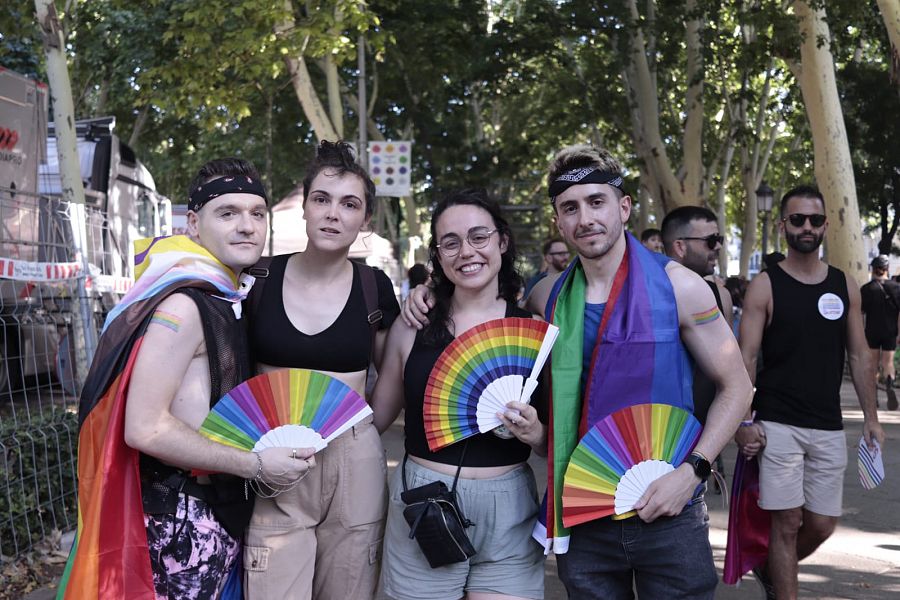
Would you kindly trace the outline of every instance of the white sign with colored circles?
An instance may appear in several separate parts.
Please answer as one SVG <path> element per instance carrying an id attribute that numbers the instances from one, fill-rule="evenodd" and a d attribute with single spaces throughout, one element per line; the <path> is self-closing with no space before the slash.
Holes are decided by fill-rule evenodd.
<path id="1" fill-rule="evenodd" d="M 407 141 L 385 142 L 377 141 L 368 143 L 369 167 L 370 175 L 376 186 L 376 194 L 380 196 L 401 197 L 411 195 L 411 142 Z"/>

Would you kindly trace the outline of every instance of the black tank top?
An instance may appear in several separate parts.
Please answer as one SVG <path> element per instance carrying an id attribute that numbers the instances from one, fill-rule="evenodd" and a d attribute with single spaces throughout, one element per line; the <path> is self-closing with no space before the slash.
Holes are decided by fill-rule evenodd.
<path id="1" fill-rule="evenodd" d="M 757 389 L 753 404 L 759 419 L 801 427 L 826 430 L 842 430 L 842 418 L 840 404 L 840 388 L 843 374 L 849 301 L 846 278 L 842 271 L 830 266 L 825 280 L 817 284 L 805 284 L 797 281 L 776 264 L 767 270 L 772 289 L 773 311 L 771 323 L 764 332 L 762 343 L 762 368 L 757 377 Z"/>
<path id="2" fill-rule="evenodd" d="M 456 443 L 432 453 L 425 438 L 423 414 L 424 393 L 432 368 L 449 342 L 437 345 L 429 344 L 423 339 L 423 332 L 421 329 L 417 334 L 404 369 L 405 417 L 405 449 L 411 455 L 440 463 L 458 465 L 464 443 Z M 502 439 L 489 432 L 470 437 L 463 466 L 479 467 L 505 466 L 525 462 L 530 454 L 531 448 L 517 439 Z M 506 317 L 516 317 L 531 318 L 531 313 L 511 304 L 507 306 Z M 533 400 L 540 397 L 540 391 L 536 390 L 532 396 Z"/>
<path id="3" fill-rule="evenodd" d="M 229 391 L 250 377 L 252 373 L 248 350 L 246 319 L 237 320 L 230 302 L 212 297 L 209 293 L 195 288 L 183 288 L 177 292 L 188 296 L 195 302 L 200 315 L 208 360 L 210 380 L 210 404 L 211 408 Z M 203 497 L 211 507 L 215 516 L 233 537 L 240 538 L 249 523 L 252 513 L 255 496 L 245 497 L 243 479 L 229 474 L 215 474 L 209 476 L 212 485 L 205 486 Z M 181 472 L 187 477 L 187 472 L 162 463 L 155 458 L 145 454 L 140 454 L 140 467 L 144 486 L 164 480 L 173 472 Z"/>
<path id="4" fill-rule="evenodd" d="M 296 329 L 287 316 L 283 300 L 283 285 L 286 266 L 291 255 L 281 255 L 273 258 L 269 267 L 269 274 L 255 313 L 251 317 L 253 321 L 250 336 L 251 353 L 255 361 L 276 367 L 297 368 L 344 373 L 363 371 L 368 368 L 373 337 L 358 269 L 370 267 L 353 264 L 353 274 L 351 291 L 342 311 L 333 323 L 323 331 L 310 335 Z M 383 316 L 377 328 L 388 329 L 399 314 L 399 307 L 389 277 L 376 268 L 375 275 L 379 306 Z M 244 306 L 254 306 L 251 301 Z"/>

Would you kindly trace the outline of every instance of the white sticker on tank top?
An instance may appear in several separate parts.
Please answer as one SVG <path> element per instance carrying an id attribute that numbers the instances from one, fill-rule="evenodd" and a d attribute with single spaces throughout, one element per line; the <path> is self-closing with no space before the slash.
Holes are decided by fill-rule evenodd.
<path id="1" fill-rule="evenodd" d="M 825 293 L 818 299 L 818 310 L 823 317 L 829 320 L 837 320 L 841 318 L 844 313 L 844 304 L 840 297 L 832 293 Z"/>

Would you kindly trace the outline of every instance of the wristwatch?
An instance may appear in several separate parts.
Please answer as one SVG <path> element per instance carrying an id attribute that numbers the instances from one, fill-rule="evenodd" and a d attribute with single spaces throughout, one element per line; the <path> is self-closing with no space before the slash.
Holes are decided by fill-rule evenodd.
<path id="1" fill-rule="evenodd" d="M 693 467 L 695 473 L 702 481 L 706 481 L 711 472 L 711 463 L 704 457 L 697 453 L 693 453 L 684 460 Z"/>

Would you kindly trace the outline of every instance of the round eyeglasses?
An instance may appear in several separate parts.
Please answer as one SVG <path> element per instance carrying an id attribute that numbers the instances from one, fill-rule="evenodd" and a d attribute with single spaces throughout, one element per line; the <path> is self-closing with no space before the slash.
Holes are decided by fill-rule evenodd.
<path id="1" fill-rule="evenodd" d="M 477 249 L 481 249 L 486 247 L 494 233 L 498 232 L 498 229 L 489 230 L 483 227 L 469 229 L 465 239 L 472 248 Z M 461 251 L 463 240 L 458 236 L 454 234 L 450 234 L 443 237 L 440 242 L 436 246 L 442 256 L 448 258 L 452 258 L 458 255 Z"/>

